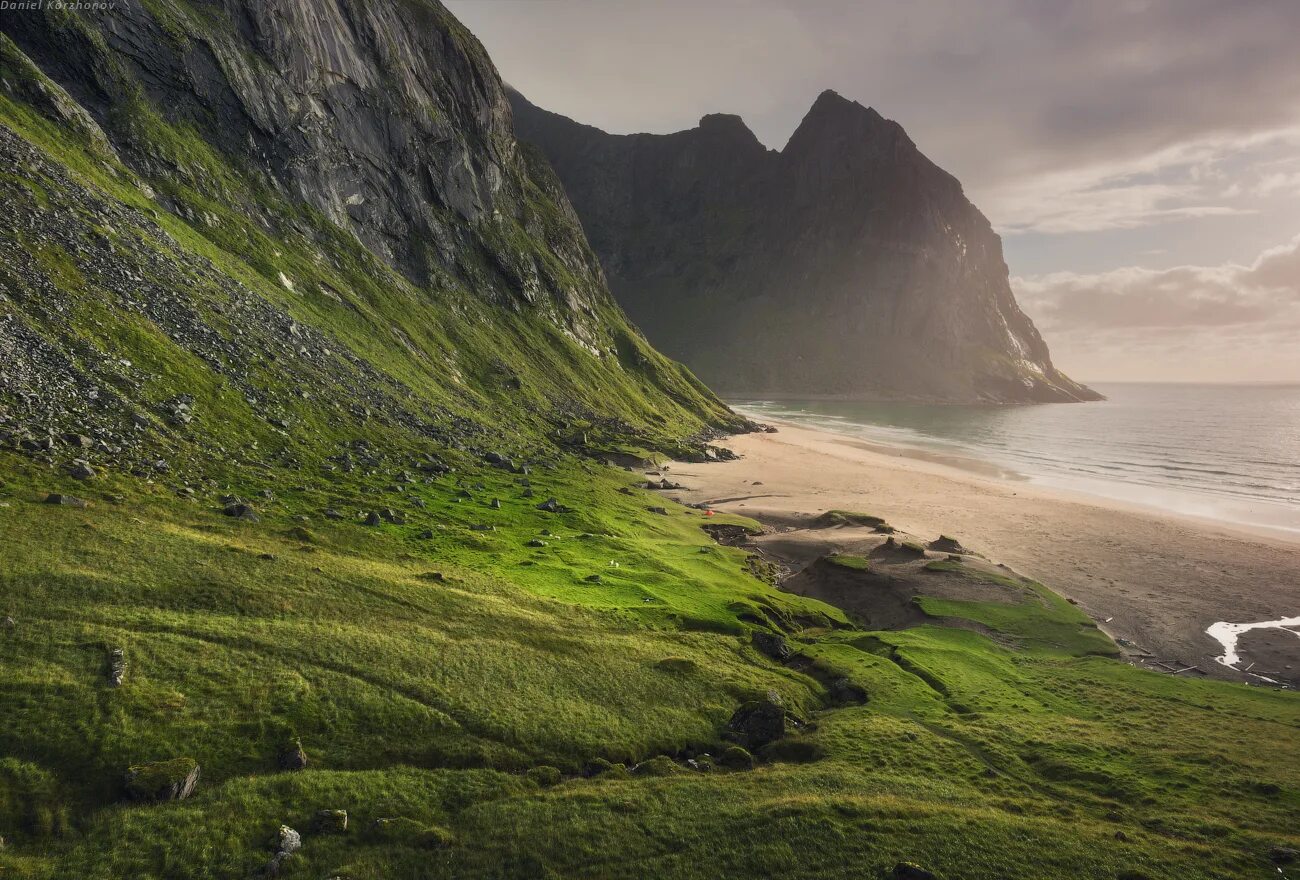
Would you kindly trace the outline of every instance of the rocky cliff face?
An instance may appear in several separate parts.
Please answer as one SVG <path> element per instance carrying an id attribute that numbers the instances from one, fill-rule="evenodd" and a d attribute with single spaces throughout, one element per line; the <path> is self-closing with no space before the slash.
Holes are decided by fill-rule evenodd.
<path id="1" fill-rule="evenodd" d="M 101 12 L 42 9 L 6 13 L 0 24 L 0 152 L 9 171 L 0 178 L 0 353 L 0 439 L 52 456 L 65 434 L 89 438 L 86 455 L 146 468 L 162 447 L 212 450 L 219 440 L 306 451 L 369 427 L 395 428 L 463 446 L 474 436 L 511 425 L 522 435 L 606 422 L 670 437 L 736 421 L 693 376 L 652 349 L 619 311 L 559 183 L 539 153 L 516 142 L 505 88 L 478 42 L 435 0 L 149 0 Z"/>
<path id="2" fill-rule="evenodd" d="M 983 215 L 966 199 L 958 181 L 926 159 L 897 124 L 830 91 L 821 94 L 782 152 L 766 150 L 737 116 L 707 115 L 696 129 L 668 135 L 611 135 L 543 110 L 512 93 L 519 138 L 537 144 L 555 167 L 605 267 L 614 295 L 655 344 L 686 363 L 715 389 L 740 394 L 835 395 L 965 402 L 1073 401 L 1098 397 L 1053 368 L 1046 344 L 1013 299 L 999 238 Z"/>

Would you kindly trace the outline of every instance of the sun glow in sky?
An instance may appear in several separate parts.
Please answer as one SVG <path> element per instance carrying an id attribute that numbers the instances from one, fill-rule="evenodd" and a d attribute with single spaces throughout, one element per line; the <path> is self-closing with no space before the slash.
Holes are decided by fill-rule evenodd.
<path id="1" fill-rule="evenodd" d="M 1017 297 L 1047 338 L 1057 365 L 1080 380 L 1300 381 L 1300 4 L 1289 0 L 1174 0 L 929 2 L 925 3 L 758 0 L 669 0 L 652 4 L 582 0 L 451 0 L 450 9 L 482 40 L 505 78 L 536 104 L 611 132 L 668 132 L 692 127 L 705 112 L 736 112 L 772 148 L 781 148 L 818 93 L 829 87 L 900 122 L 924 153 L 962 180 L 968 195 L 1002 234 Z"/>

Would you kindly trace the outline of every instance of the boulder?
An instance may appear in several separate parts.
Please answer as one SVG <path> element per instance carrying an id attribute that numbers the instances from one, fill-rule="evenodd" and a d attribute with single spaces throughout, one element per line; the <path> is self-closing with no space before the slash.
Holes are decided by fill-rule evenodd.
<path id="1" fill-rule="evenodd" d="M 785 732 L 785 712 L 782 706 L 770 699 L 749 701 L 739 707 L 728 722 L 728 729 L 743 745 L 752 750 L 760 748 L 784 736 Z"/>
<path id="2" fill-rule="evenodd" d="M 939 537 L 928 544 L 928 548 L 934 551 L 952 554 L 964 554 L 967 552 L 961 543 L 956 539 L 946 535 L 940 535 Z"/>
<path id="3" fill-rule="evenodd" d="M 127 792 L 134 800 L 149 801 L 166 801 L 181 800 L 191 795 L 196 788 L 200 775 L 200 766 L 193 758 L 183 757 L 170 760 L 132 766 L 127 770 L 125 778 Z"/>
<path id="4" fill-rule="evenodd" d="M 313 822 L 313 826 L 319 833 L 345 833 L 348 826 L 348 814 L 346 810 L 336 809 L 323 809 L 316 812 Z"/>
<path id="5" fill-rule="evenodd" d="M 1286 846 L 1278 845 L 1272 847 L 1269 852 L 1269 858 L 1274 864 L 1281 865 L 1288 865 L 1300 860 L 1300 850 Z"/>
<path id="6" fill-rule="evenodd" d="M 537 505 L 537 509 L 547 512 L 555 513 L 560 511 L 560 506 L 558 502 L 555 498 L 548 498 L 548 499 Z"/>
<path id="7" fill-rule="evenodd" d="M 251 522 L 258 522 L 260 518 L 256 512 L 250 505 L 240 502 L 234 502 L 226 505 L 223 510 L 224 514 L 229 517 Z"/>
<path id="8" fill-rule="evenodd" d="M 70 476 L 76 479 L 83 480 L 88 480 L 92 479 L 96 476 L 96 472 L 87 461 L 79 459 L 73 462 L 69 472 Z"/>
<path id="9" fill-rule="evenodd" d="M 126 670 L 126 663 L 124 651 L 121 647 L 111 647 L 108 652 L 108 676 L 110 687 L 120 687 L 123 683 Z"/>
<path id="10" fill-rule="evenodd" d="M 83 499 L 72 496 L 59 493 L 49 493 L 43 503 L 57 505 L 84 508 L 88 506 L 88 502 Z"/>
<path id="11" fill-rule="evenodd" d="M 308 757 L 300 740 L 293 740 L 281 753 L 278 760 L 280 768 L 287 771 L 299 771 L 305 769 L 308 764 Z"/>

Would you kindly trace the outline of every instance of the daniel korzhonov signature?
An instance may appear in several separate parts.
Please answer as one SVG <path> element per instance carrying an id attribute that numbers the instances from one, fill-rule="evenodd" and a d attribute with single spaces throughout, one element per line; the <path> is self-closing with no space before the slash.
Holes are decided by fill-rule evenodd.
<path id="1" fill-rule="evenodd" d="M 108 12 L 128 6 L 126 0 L 0 0 L 0 12 L 34 12 L 49 11 L 72 12 Z"/>

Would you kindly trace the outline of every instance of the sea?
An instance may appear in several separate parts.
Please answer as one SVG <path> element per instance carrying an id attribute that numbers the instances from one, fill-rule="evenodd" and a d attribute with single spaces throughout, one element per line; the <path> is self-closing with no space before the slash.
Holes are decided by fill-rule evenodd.
<path id="1" fill-rule="evenodd" d="M 756 420 L 779 419 L 850 436 L 875 444 L 942 456 L 945 460 L 996 468 L 1006 477 L 1179 514 L 1300 535 L 1300 385 L 1099 383 L 1091 385 L 1107 397 L 1106 401 L 1064 404 L 967 406 L 837 401 L 736 399 L 727 403 Z"/>

